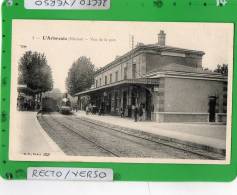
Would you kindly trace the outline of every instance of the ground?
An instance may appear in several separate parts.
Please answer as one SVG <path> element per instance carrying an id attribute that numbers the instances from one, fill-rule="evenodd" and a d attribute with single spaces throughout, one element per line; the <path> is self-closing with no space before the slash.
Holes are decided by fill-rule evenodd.
<path id="1" fill-rule="evenodd" d="M 140 122 L 136 123 L 132 120 L 109 116 L 87 115 L 82 112 L 75 113 L 71 115 L 63 115 L 59 113 L 48 113 L 18 112 L 21 120 L 17 121 L 17 140 L 15 144 L 17 152 L 22 153 L 28 152 L 33 153 L 46 153 L 73 156 L 119 157 L 144 158 L 175 159 L 207 159 L 222 160 L 226 157 L 222 148 L 225 147 L 225 125 L 195 124 L 159 124 L 151 122 Z M 208 142 L 208 147 L 204 143 L 202 142 Z M 222 147 L 216 148 L 215 144 Z M 190 139 L 185 141 L 181 138 Z M 196 141 L 197 143 L 191 142 L 190 140 Z"/>
<path id="2" fill-rule="evenodd" d="M 174 143 L 169 140 L 161 140 L 153 134 L 142 134 L 127 128 L 117 128 L 118 126 L 113 126 L 109 125 L 110 122 L 106 121 L 107 116 L 103 117 L 93 115 L 87 116 L 78 114 L 70 115 L 63 115 L 58 113 L 42 114 L 38 118 L 40 123 L 49 135 L 67 155 L 79 156 L 98 156 L 109 157 L 113 156 L 118 157 L 131 157 L 135 158 L 139 157 L 144 158 L 158 158 L 181 159 L 214 159 L 212 158 L 222 159 L 223 156 L 214 154 L 209 152 L 203 152 L 199 149 L 191 147 L 178 143 Z M 216 131 L 215 136 L 220 137 L 222 132 L 220 127 L 216 125 Z M 91 120 L 91 117 L 98 117 L 101 119 L 105 119 L 105 122 L 101 122 L 97 120 Z M 118 121 L 122 119 L 124 124 L 128 125 L 129 121 L 124 119 L 114 118 Z M 133 126 L 137 127 L 137 125 L 132 121 Z M 146 123 L 150 125 L 155 125 L 152 123 Z M 111 118 L 110 121 L 114 121 Z M 171 124 L 171 130 L 173 129 Z M 184 131 L 186 131 L 184 127 Z"/>
<path id="3" fill-rule="evenodd" d="M 37 112 L 17 112 L 17 113 L 19 120 L 16 120 L 16 127 L 18 128 L 14 128 L 14 136 L 12 136 L 11 143 L 13 143 L 14 147 L 12 147 L 15 151 L 17 153 L 22 154 L 26 153 L 30 154 L 37 153 L 45 153 L 64 154 L 58 146 L 47 134 L 42 128 L 38 122 L 37 119 Z"/>

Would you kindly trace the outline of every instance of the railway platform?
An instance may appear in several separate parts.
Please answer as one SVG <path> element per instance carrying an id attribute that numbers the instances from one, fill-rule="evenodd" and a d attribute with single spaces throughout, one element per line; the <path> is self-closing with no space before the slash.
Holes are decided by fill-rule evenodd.
<path id="1" fill-rule="evenodd" d="M 11 144 L 15 147 L 11 149 L 17 150 L 14 152 L 17 153 L 25 155 L 37 155 L 50 154 L 59 155 L 64 153 L 61 150 L 42 128 L 37 119 L 37 112 L 26 111 L 22 112 L 18 111 L 17 110 L 18 120 L 16 120 L 16 128 L 14 128 L 14 132 L 11 132 L 15 135 L 11 137 L 14 139 L 10 140 L 15 144 Z"/>
<path id="2" fill-rule="evenodd" d="M 117 116 L 110 116 L 106 115 L 102 116 L 89 114 L 88 116 L 84 111 L 79 111 L 74 114 L 78 117 L 97 122 L 98 124 L 102 123 L 112 127 L 120 128 L 121 131 L 128 129 L 137 131 L 141 134 L 150 134 L 154 137 L 160 139 L 164 139 L 169 141 L 191 146 L 206 150 L 212 152 L 223 154 L 225 153 L 226 145 L 226 126 L 222 124 L 200 123 L 160 123 L 149 121 L 142 121 L 134 122 L 134 120 L 126 118 L 122 118 Z"/>

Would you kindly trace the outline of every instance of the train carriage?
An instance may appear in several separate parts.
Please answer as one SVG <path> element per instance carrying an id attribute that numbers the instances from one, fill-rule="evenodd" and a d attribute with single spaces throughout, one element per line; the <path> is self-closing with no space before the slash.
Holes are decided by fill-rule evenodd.
<path id="1" fill-rule="evenodd" d="M 54 99 L 49 97 L 46 97 L 42 98 L 42 106 L 41 110 L 44 112 L 57 112 L 58 110 L 57 101 Z"/>

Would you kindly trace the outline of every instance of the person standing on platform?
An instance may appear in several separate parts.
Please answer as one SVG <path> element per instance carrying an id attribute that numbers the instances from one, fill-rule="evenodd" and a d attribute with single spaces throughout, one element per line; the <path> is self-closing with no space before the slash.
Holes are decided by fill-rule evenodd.
<path id="1" fill-rule="evenodd" d="M 143 106 L 144 105 L 140 104 L 138 112 L 139 112 L 139 121 L 142 121 L 143 117 L 142 119 L 143 115 Z"/>
<path id="2" fill-rule="evenodd" d="M 121 118 L 124 118 L 124 110 L 122 106 L 120 109 L 120 114 Z"/>
<path id="3" fill-rule="evenodd" d="M 89 106 L 87 104 L 86 109 L 86 115 L 90 114 L 89 113 Z"/>
<path id="4" fill-rule="evenodd" d="M 132 108 L 132 117 L 134 120 L 134 113 L 135 105 L 133 103 Z"/>
<path id="5" fill-rule="evenodd" d="M 143 106 L 143 113 L 142 120 L 145 121 L 146 119 L 146 111 L 144 103 Z"/>
<path id="6" fill-rule="evenodd" d="M 135 122 L 137 122 L 138 114 L 138 106 L 136 105 L 134 109 L 134 116 Z"/>

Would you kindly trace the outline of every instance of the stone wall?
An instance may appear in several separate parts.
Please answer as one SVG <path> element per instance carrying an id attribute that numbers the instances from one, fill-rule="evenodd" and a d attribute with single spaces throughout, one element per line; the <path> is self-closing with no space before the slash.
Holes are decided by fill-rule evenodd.
<path id="1" fill-rule="evenodd" d="M 194 79 L 176 78 L 165 78 L 165 85 L 164 100 L 165 98 L 164 107 L 164 112 L 180 112 L 203 113 L 208 113 L 209 108 L 208 103 L 209 105 L 209 96 L 217 96 L 217 102 L 216 113 L 223 113 L 223 81 L 203 80 Z"/>
<path id="2" fill-rule="evenodd" d="M 216 113 L 216 122 L 226 122 L 226 114 L 222 113 L 225 111 L 224 104 L 225 106 L 223 94 L 227 93 L 223 89 L 224 83 L 223 81 L 205 80 L 190 78 L 171 78 L 167 77 L 160 79 L 160 85 L 159 92 L 155 93 L 153 99 L 154 107 L 154 111 L 152 114 L 152 120 L 159 122 L 209 122 L 209 96 L 217 96 Z"/>

